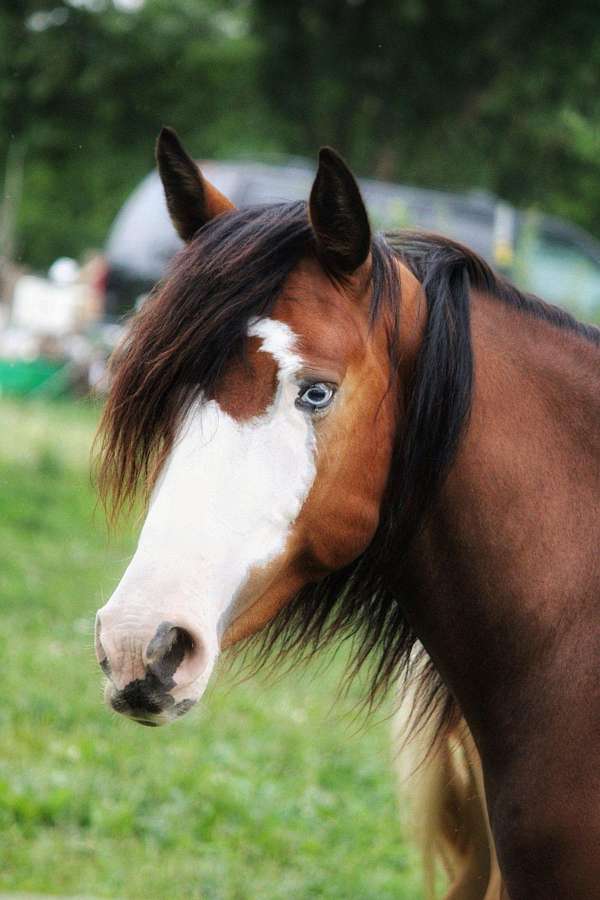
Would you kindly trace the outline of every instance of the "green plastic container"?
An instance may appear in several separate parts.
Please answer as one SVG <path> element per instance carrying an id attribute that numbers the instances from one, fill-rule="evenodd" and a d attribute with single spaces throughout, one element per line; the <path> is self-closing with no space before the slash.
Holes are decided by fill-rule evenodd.
<path id="1" fill-rule="evenodd" d="M 0 394 L 24 396 L 34 393 L 48 393 L 52 395 L 63 393 L 66 388 L 66 379 L 61 376 L 66 368 L 64 363 L 39 358 L 31 361 L 24 361 L 0 360 Z"/>

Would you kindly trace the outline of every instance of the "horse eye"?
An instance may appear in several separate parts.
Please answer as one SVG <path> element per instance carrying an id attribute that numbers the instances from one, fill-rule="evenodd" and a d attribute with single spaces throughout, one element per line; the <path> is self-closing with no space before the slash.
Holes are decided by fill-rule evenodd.
<path id="1" fill-rule="evenodd" d="M 335 390 L 333 386 L 325 383 L 315 383 L 301 388 L 296 401 L 296 405 L 301 408 L 313 412 L 322 411 L 329 406 L 335 394 Z"/>

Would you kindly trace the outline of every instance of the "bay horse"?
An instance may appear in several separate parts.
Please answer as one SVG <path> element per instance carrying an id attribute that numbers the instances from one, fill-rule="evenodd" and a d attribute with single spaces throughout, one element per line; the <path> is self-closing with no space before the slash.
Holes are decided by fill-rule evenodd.
<path id="1" fill-rule="evenodd" d="M 259 635 L 264 655 L 314 652 L 336 638 L 352 637 L 355 667 L 370 666 L 373 699 L 413 663 L 415 641 L 424 648 L 417 689 L 418 714 L 440 739 L 468 723 L 502 878 L 501 896 L 513 900 L 587 900 L 600 895 L 600 630 L 596 624 L 600 584 L 600 331 L 510 286 L 469 249 L 442 237 L 411 232 L 374 235 L 353 173 L 332 149 L 322 148 L 309 201 L 237 209 L 202 176 L 172 130 L 164 129 L 157 142 L 157 160 L 171 217 L 185 244 L 168 277 L 136 316 L 113 362 L 113 381 L 101 425 L 100 489 L 116 512 L 140 492 L 149 504 L 135 554 L 113 596 L 97 615 L 96 655 L 107 677 L 106 700 L 116 710 L 146 725 L 163 724 L 186 712 L 200 698 L 221 651 Z"/>

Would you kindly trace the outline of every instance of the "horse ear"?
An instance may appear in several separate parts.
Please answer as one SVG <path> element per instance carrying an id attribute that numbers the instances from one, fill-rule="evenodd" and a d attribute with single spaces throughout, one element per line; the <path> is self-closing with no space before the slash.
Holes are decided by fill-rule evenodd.
<path id="1" fill-rule="evenodd" d="M 345 162 L 337 152 L 327 146 L 320 149 L 318 170 L 311 192 L 309 204 L 310 218 L 316 241 L 318 255 L 325 266 L 335 273 L 346 275 L 353 274 L 366 260 L 370 252 L 371 234 L 367 213 L 356 180 Z"/>
<path id="2" fill-rule="evenodd" d="M 180 237 L 186 242 L 190 240 L 199 228 L 216 216 L 235 208 L 231 202 L 204 178 L 199 168 L 184 149 L 175 131 L 168 127 L 163 127 L 156 142 L 156 160 L 165 193 L 168 209 L 173 223 Z"/>

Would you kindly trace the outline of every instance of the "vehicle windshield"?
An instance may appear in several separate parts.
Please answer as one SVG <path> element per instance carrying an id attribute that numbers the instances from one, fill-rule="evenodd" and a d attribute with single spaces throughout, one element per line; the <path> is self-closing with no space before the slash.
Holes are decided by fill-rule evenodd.
<path id="1" fill-rule="evenodd" d="M 600 262 L 566 235 L 558 234 L 542 228 L 524 240 L 519 252 L 519 279 L 528 290 L 550 302 L 561 305 L 587 318 L 600 319 Z"/>

